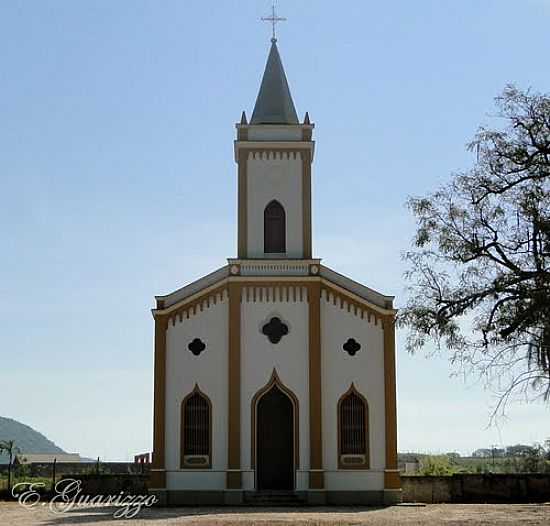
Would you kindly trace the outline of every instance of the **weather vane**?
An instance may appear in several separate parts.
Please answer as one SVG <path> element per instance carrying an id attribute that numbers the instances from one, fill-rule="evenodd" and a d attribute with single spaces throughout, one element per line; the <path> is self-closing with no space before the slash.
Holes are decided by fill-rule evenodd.
<path id="1" fill-rule="evenodd" d="M 276 24 L 281 21 L 286 21 L 287 19 L 286 18 L 277 16 L 276 12 L 275 3 L 273 3 L 272 6 L 272 12 L 271 16 L 267 17 L 262 17 L 261 20 L 270 22 L 272 25 L 272 42 L 276 42 Z"/>

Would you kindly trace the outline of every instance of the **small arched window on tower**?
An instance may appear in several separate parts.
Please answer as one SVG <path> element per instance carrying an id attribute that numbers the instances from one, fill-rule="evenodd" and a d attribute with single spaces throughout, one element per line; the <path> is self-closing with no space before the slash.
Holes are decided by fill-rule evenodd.
<path id="1" fill-rule="evenodd" d="M 181 468 L 207 468 L 211 467 L 211 403 L 207 396 L 202 393 L 196 385 L 195 388 L 183 401 L 181 407 Z"/>
<path id="2" fill-rule="evenodd" d="M 338 465 L 340 469 L 368 469 L 369 465 L 368 409 L 367 403 L 364 397 L 358 393 L 353 385 L 350 388 L 340 399 L 338 403 Z"/>
<path id="3" fill-rule="evenodd" d="M 277 201 L 273 199 L 266 207 L 264 211 L 264 253 L 269 254 L 282 253 L 286 253 L 286 215 L 283 206 Z"/>

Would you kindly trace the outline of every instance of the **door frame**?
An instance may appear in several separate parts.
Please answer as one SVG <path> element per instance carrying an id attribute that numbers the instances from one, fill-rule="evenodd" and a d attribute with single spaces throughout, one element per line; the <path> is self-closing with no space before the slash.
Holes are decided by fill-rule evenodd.
<path id="1" fill-rule="evenodd" d="M 293 408 L 293 468 L 294 492 L 296 489 L 296 472 L 300 467 L 299 444 L 299 403 L 298 399 L 291 389 L 284 385 L 280 379 L 275 368 L 274 368 L 270 378 L 266 385 L 257 391 L 253 397 L 251 403 L 251 467 L 254 471 L 254 487 L 256 491 L 258 487 L 257 478 L 257 424 L 258 420 L 257 416 L 258 404 L 261 398 L 275 386 L 279 388 L 291 401 Z"/>

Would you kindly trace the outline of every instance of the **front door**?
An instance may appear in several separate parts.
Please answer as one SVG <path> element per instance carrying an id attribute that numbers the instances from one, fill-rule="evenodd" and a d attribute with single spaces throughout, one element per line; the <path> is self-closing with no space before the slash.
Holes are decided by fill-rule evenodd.
<path id="1" fill-rule="evenodd" d="M 293 428 L 294 416 L 294 409 L 290 398 L 275 385 L 265 394 L 261 397 L 257 405 L 257 490 L 294 490 L 294 432 Z"/>

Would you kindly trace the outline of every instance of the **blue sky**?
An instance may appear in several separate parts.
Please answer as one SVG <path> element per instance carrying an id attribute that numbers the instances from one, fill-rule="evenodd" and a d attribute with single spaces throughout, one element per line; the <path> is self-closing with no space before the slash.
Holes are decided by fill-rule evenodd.
<path id="1" fill-rule="evenodd" d="M 115 461 L 152 448 L 153 295 L 168 292 L 220 266 L 236 252 L 236 172 L 232 152 L 235 124 L 244 108 L 250 116 L 269 48 L 270 27 L 258 19 L 270 12 L 268 0 L 218 1 L 29 1 L 0 2 L 0 239 L 0 337 L 2 396 L 1 415 L 15 418 L 40 430 L 66 450 Z M 280 0 L 278 11 L 289 19 L 278 27 L 279 47 L 300 117 L 308 110 L 314 123 L 317 146 L 313 182 L 314 252 L 326 265 L 404 302 L 401 253 L 409 246 L 415 223 L 404 206 L 407 196 L 426 193 L 472 162 L 464 147 L 480 123 L 492 123 L 493 99 L 508 82 L 549 92 L 550 0 L 492 0 L 346 1 Z M 452 370 L 444 357 L 407 356 L 400 333 L 398 356 L 399 450 L 466 452 L 492 444 L 541 441 L 550 436 L 549 410 L 540 405 L 515 405 L 498 427 L 487 428 L 493 397 L 474 381 L 448 377 Z"/>

